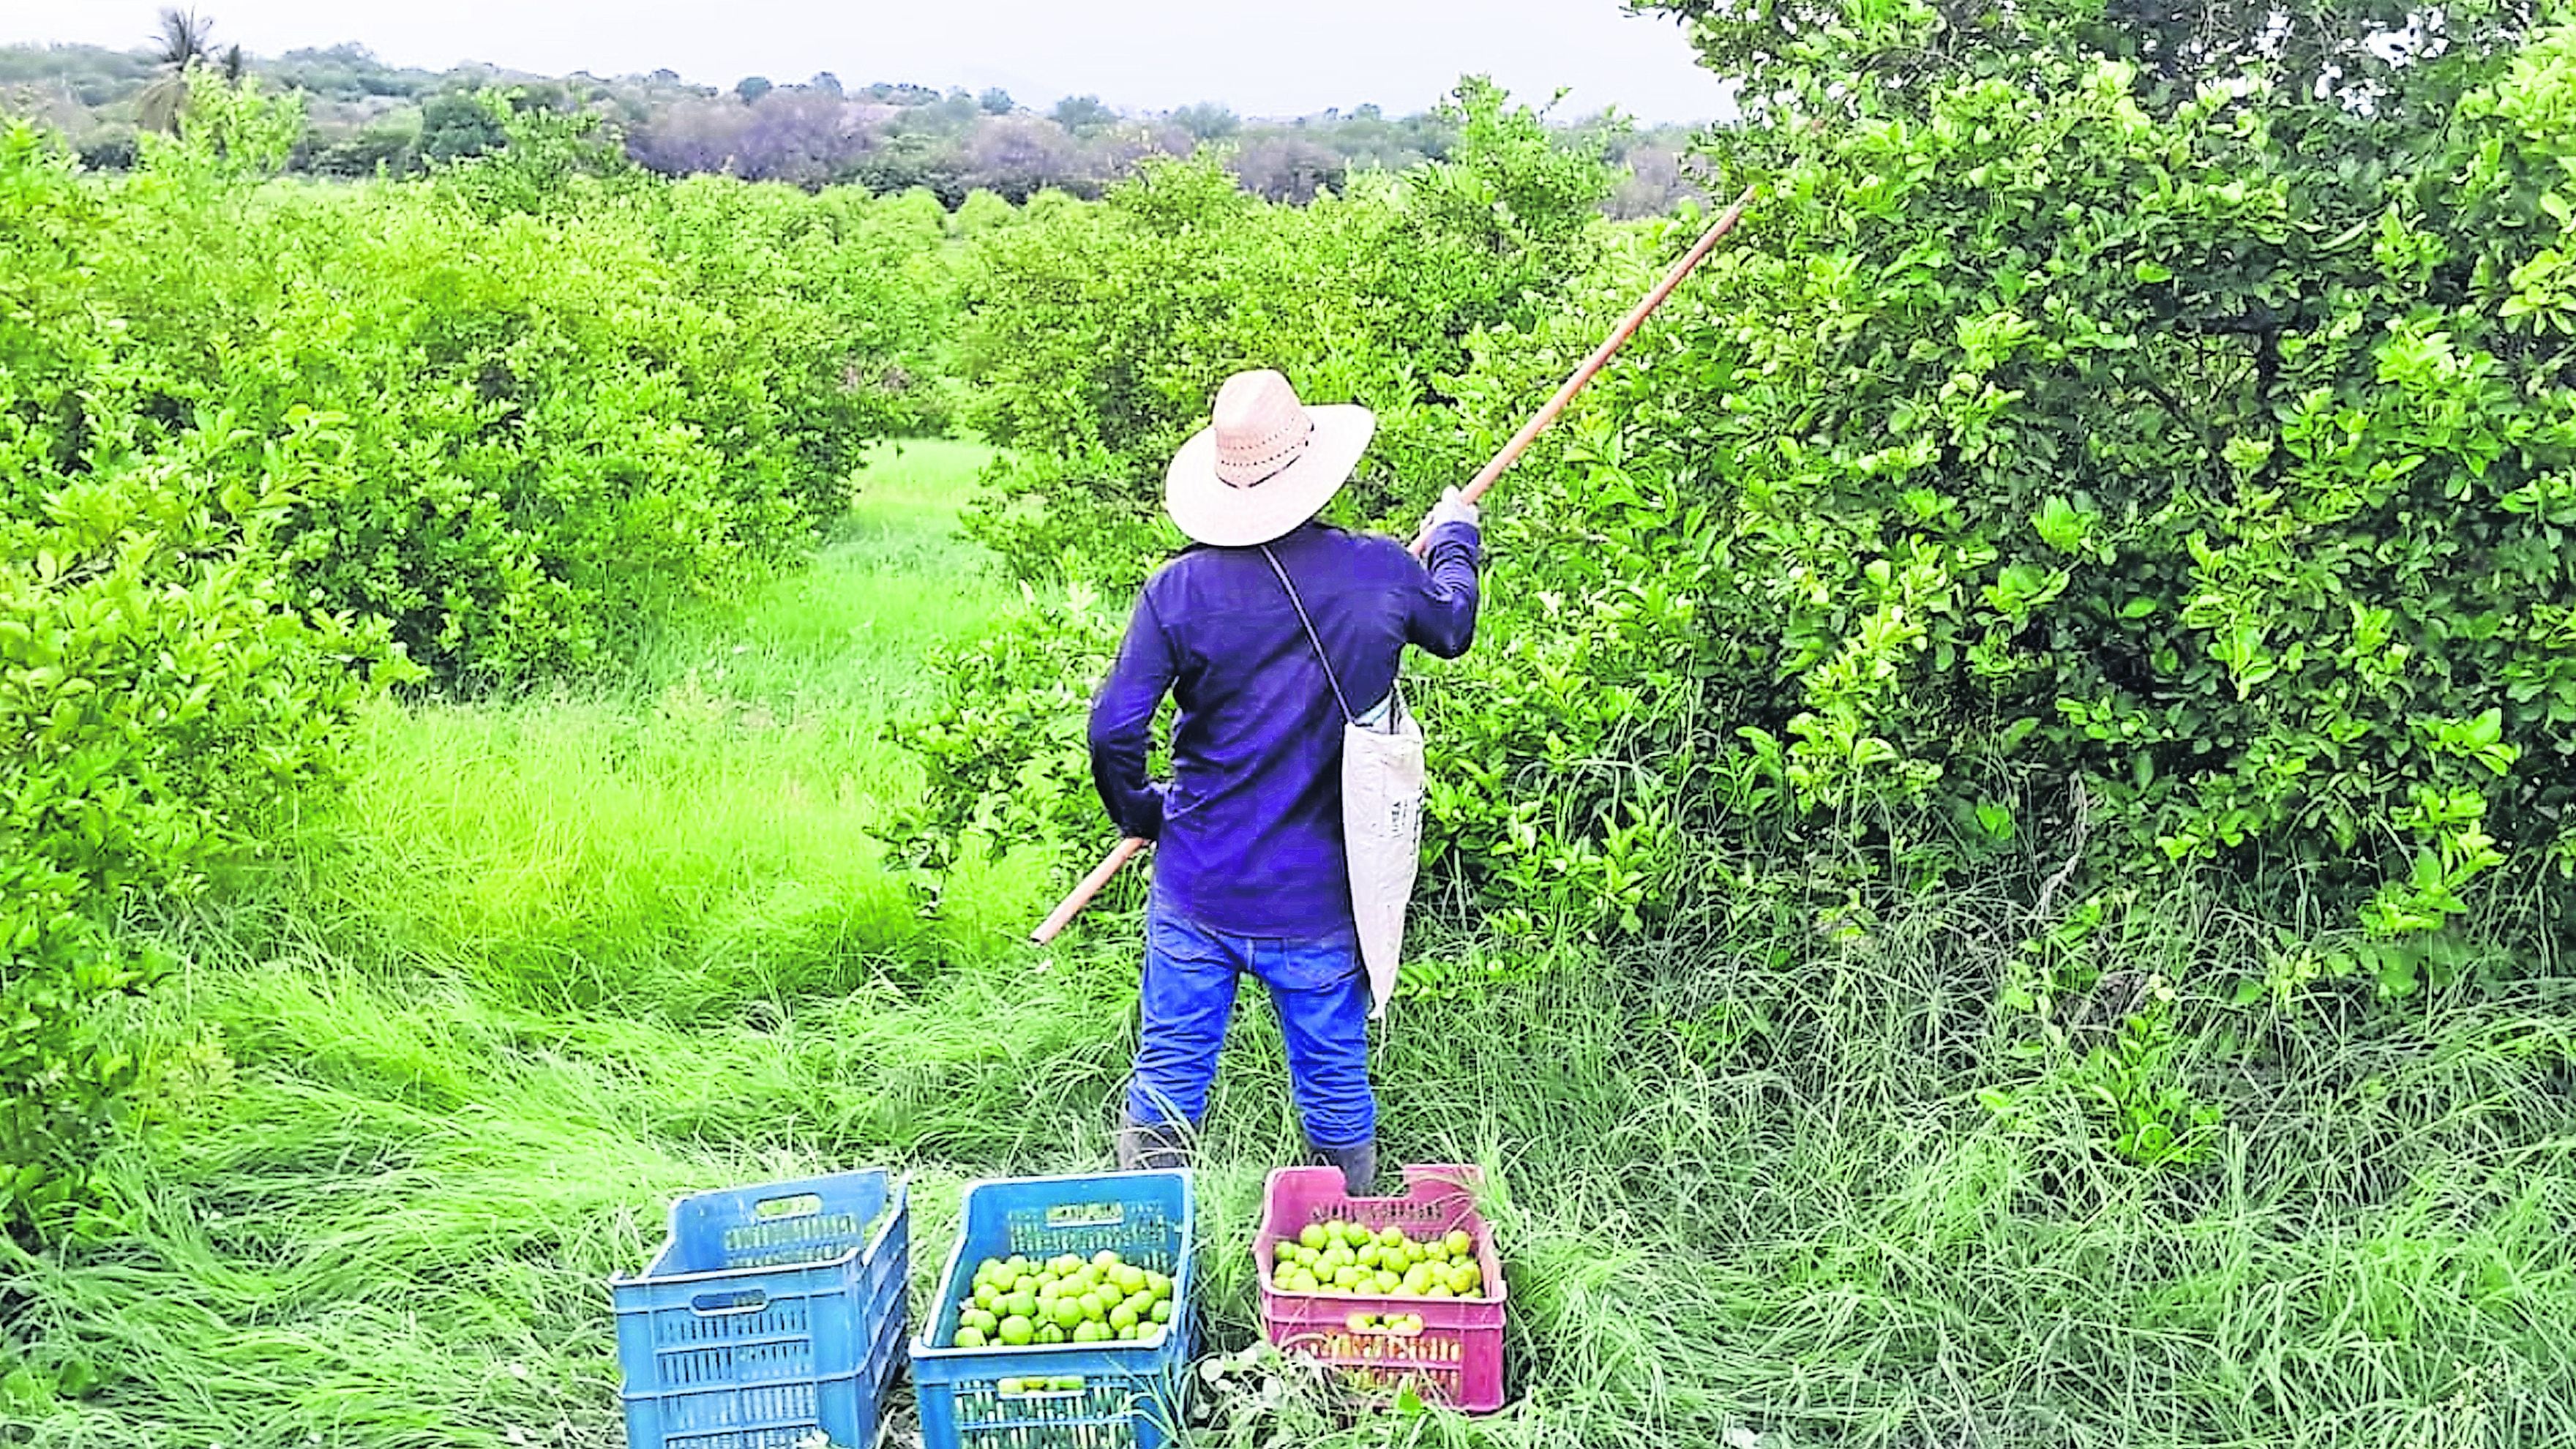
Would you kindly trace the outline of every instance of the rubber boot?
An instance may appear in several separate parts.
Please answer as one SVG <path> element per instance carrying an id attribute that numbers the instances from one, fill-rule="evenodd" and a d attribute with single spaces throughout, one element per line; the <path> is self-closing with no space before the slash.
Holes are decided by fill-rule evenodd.
<path id="1" fill-rule="evenodd" d="M 1308 1144 L 1311 1164 L 1338 1167 L 1344 1175 L 1346 1195 L 1355 1198 L 1376 1197 L 1377 1165 L 1377 1150 L 1373 1139 L 1345 1148 L 1327 1149 Z"/>
<path id="2" fill-rule="evenodd" d="M 1165 1171 L 1185 1169 L 1192 1165 L 1192 1147 L 1197 1131 L 1196 1123 L 1147 1124 L 1134 1117 L 1132 1108 L 1122 1105 L 1115 1137 L 1116 1160 L 1120 1171 Z"/>

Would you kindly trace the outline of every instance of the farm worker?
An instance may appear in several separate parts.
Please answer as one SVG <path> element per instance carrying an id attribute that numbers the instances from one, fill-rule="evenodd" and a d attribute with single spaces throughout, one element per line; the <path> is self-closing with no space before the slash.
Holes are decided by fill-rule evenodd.
<path id="1" fill-rule="evenodd" d="M 1203 1115 L 1241 975 L 1261 980 L 1277 1015 L 1311 1162 L 1339 1167 L 1352 1194 L 1366 1196 L 1376 1181 L 1376 1106 L 1367 1072 L 1365 1028 L 1369 1007 L 1345 862 L 1340 780 L 1345 711 L 1389 700 L 1407 644 L 1453 659 L 1470 647 L 1478 611 L 1479 515 L 1451 488 L 1430 513 L 1427 565 L 1393 539 L 1352 535 L 1317 520 L 1365 451 L 1376 421 L 1363 406 L 1303 406 L 1283 375 L 1264 369 L 1230 376 L 1215 396 L 1212 424 L 1181 447 L 1166 475 L 1166 511 L 1193 544 L 1145 583 L 1114 666 L 1090 710 L 1089 739 L 1095 786 L 1119 830 L 1156 843 L 1142 970 L 1141 1039 L 1116 1131 L 1121 1169 L 1185 1166 Z M 1169 783 L 1148 778 L 1150 724 L 1167 692 L 1177 702 Z"/>

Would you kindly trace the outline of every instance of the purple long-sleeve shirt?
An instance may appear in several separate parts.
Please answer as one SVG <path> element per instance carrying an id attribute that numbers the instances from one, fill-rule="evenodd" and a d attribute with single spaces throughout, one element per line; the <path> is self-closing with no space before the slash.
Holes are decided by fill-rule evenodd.
<path id="1" fill-rule="evenodd" d="M 1147 581 L 1110 675 L 1090 710 L 1089 738 L 1094 784 L 1121 833 L 1155 840 L 1155 903 L 1209 929 L 1251 937 L 1310 939 L 1349 932 L 1353 925 L 1339 795 L 1344 716 L 1290 600 L 1259 548 L 1200 547 L 1184 552 Z M 1309 523 L 1268 546 L 1296 585 L 1353 710 L 1364 713 L 1390 691 L 1407 643 L 1453 659 L 1472 643 L 1478 607 L 1479 534 L 1473 525 L 1449 522 L 1436 529 L 1425 565 L 1398 542 Z M 1169 786 L 1152 783 L 1147 766 L 1152 718 L 1167 690 L 1178 702 Z"/>

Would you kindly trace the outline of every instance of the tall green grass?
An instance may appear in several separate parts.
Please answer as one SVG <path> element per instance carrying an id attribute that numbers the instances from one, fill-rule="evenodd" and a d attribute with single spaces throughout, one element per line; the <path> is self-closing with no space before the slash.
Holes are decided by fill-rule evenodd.
<path id="1" fill-rule="evenodd" d="M 913 778 L 887 732 L 920 696 L 924 647 L 975 628 L 1010 601 L 946 525 L 977 454 L 939 445 L 882 464 L 852 525 L 804 575 L 662 639 L 630 688 L 517 703 L 389 711 L 369 723 L 358 787 L 210 903 L 157 929 L 190 961 L 135 1025 L 156 1052 L 145 1112 L 105 1164 L 126 1231 L 6 1270 L 5 1291 L 47 1374 L 78 1361 L 105 1377 L 93 1392 L 0 1391 L 0 1441 L 50 1446 L 610 1446 L 621 1441 L 605 1277 L 642 1264 L 676 1193 L 845 1165 L 891 1164 L 915 1175 L 915 1296 L 948 1243 L 959 1183 L 976 1175 L 1104 1167 L 1107 1107 L 1132 1044 L 1133 921 L 1100 916 L 1051 956 L 1012 943 L 1078 863 L 1025 855 L 952 889 L 934 922 L 883 872 L 871 833 Z M 1399 1008 L 1376 1054 L 1390 1159 L 1484 1163 L 1510 1275 L 1514 1406 L 1492 1419 L 1373 1417 L 1345 1425 L 1309 1402 L 1222 1415 L 1202 1444 L 1714 1445 L 1813 1446 L 2537 1446 L 2576 1443 L 2576 1108 L 2576 984 L 2550 973 L 2366 1007 L 2328 993 L 2239 1008 L 2220 989 L 2279 949 L 2271 923 L 2202 895 L 2175 897 L 2128 936 L 2125 964 L 2179 981 L 2171 1082 L 2226 1111 L 2206 1162 L 2152 1171 L 2123 1164 L 2082 1065 L 2092 1037 L 2050 1048 L 1992 1005 L 2019 930 L 2002 899 L 1969 894 L 1897 904 L 1862 931 L 1751 909 L 1716 938 Z M 1226 1061 L 1205 1152 L 1210 1336 L 1223 1349 L 1253 1338 L 1248 1241 L 1264 1174 L 1296 1141 L 1274 1030 L 1249 1008 Z"/>

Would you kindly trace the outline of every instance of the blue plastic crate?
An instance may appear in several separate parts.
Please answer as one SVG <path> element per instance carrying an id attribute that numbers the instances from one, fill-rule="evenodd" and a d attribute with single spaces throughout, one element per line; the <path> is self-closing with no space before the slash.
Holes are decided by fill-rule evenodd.
<path id="1" fill-rule="evenodd" d="M 970 1185 L 961 1206 L 962 1230 L 943 1270 L 932 1314 L 911 1347 L 912 1375 L 926 1449 L 1157 1449 L 1178 1435 L 1196 1339 L 1194 1189 L 1190 1173 L 1177 1171 L 998 1180 Z M 963 1349 L 934 1347 L 954 1337 L 959 1301 L 968 1296 L 975 1265 L 987 1257 L 1089 1255 L 1107 1248 L 1130 1263 L 1173 1277 L 1175 1309 L 1169 1331 L 1158 1345 L 1126 1343 Z M 1038 1380 L 1041 1386 L 1006 1396 L 999 1391 L 1005 1379 Z M 1051 1384 L 1073 1378 L 1081 1385 L 1056 1390 Z"/>
<path id="2" fill-rule="evenodd" d="M 818 1433 L 840 1449 L 864 1449 L 875 1440 L 882 1394 L 902 1361 L 908 1267 L 907 1191 L 880 1170 L 863 1171 L 686 1196 L 670 1208 L 668 1241 L 641 1276 L 611 1279 L 629 1449 L 796 1449 Z"/>

